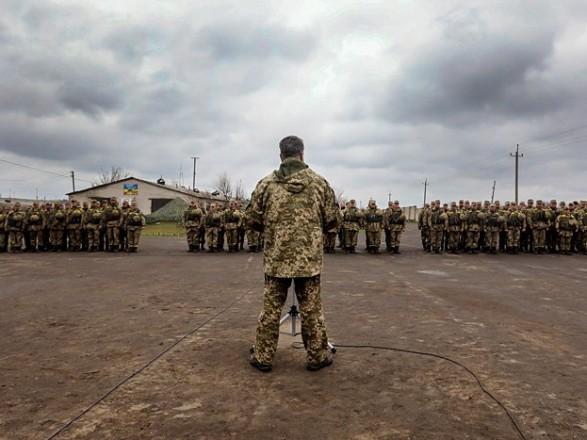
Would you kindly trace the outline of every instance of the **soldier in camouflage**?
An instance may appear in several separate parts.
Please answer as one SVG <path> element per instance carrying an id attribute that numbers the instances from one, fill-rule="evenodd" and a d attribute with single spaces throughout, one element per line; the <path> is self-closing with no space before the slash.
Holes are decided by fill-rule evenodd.
<path id="1" fill-rule="evenodd" d="M 464 216 L 460 213 L 462 212 L 457 208 L 456 202 L 452 202 L 450 210 L 446 213 L 447 217 L 448 246 L 448 249 L 451 253 L 456 254 L 458 253 L 460 244 L 460 238 L 463 231 Z"/>
<path id="2" fill-rule="evenodd" d="M 46 224 L 46 219 L 44 211 L 40 208 L 38 203 L 34 202 L 27 213 L 26 220 L 26 226 L 29 232 L 29 249 L 33 252 L 42 251 L 44 247 L 43 234 Z"/>
<path id="3" fill-rule="evenodd" d="M 418 216 L 417 225 L 418 223 L 418 229 L 420 230 L 422 246 L 425 251 L 430 252 L 431 248 L 430 243 L 430 231 L 428 217 L 430 213 L 430 204 L 425 204 L 423 208 L 420 212 Z"/>
<path id="4" fill-rule="evenodd" d="M 384 221 L 384 226 L 389 235 L 389 245 L 388 252 L 398 254 L 400 254 L 399 248 L 402 234 L 405 230 L 406 224 L 406 217 L 403 212 L 398 201 L 396 199 L 391 206 L 391 210 L 385 218 Z"/>
<path id="5" fill-rule="evenodd" d="M 208 252 L 212 253 L 218 251 L 219 243 L 219 238 L 220 232 L 223 226 L 223 216 L 222 212 L 218 212 L 218 206 L 212 202 L 204 220 L 205 226 L 206 244 L 207 242 Z"/>
<path id="6" fill-rule="evenodd" d="M 509 212 L 505 219 L 505 225 L 507 232 L 507 249 L 508 253 L 517 254 L 520 248 L 520 241 L 521 231 L 526 230 L 526 216 L 520 211 L 515 203 L 510 204 Z"/>
<path id="7" fill-rule="evenodd" d="M 125 222 L 124 227 L 127 233 L 127 240 L 128 244 L 127 248 L 127 252 L 132 253 L 136 253 L 138 249 L 142 229 L 144 228 L 146 222 L 144 216 L 138 207 L 136 200 L 132 202 L 125 217 Z"/>
<path id="8" fill-rule="evenodd" d="M 491 204 L 489 208 L 489 212 L 485 216 L 484 223 L 484 227 L 487 251 L 492 254 L 496 254 L 499 248 L 500 231 L 503 229 L 503 218 L 498 211 L 496 204 Z"/>
<path id="9" fill-rule="evenodd" d="M 540 254 L 544 253 L 546 238 L 546 232 L 549 226 L 550 218 L 549 214 L 544 208 L 542 200 L 537 200 L 536 204 L 536 208 L 531 211 L 531 214 L 528 218 L 532 232 L 533 245 L 535 253 Z"/>
<path id="10" fill-rule="evenodd" d="M 111 197 L 109 203 L 103 211 L 103 218 L 102 222 L 106 229 L 107 234 L 106 238 L 108 246 L 108 251 L 113 252 L 118 252 L 120 249 L 120 231 L 123 218 L 123 213 L 121 209 L 118 205 L 118 201 L 115 197 Z"/>
<path id="11" fill-rule="evenodd" d="M 103 212 L 98 201 L 93 200 L 89 208 L 84 215 L 83 226 L 86 232 L 88 243 L 88 251 L 93 252 L 97 251 L 99 246 L 99 239 L 100 229 L 102 225 L 102 220 Z"/>
<path id="12" fill-rule="evenodd" d="M 186 230 L 186 234 L 188 246 L 188 252 L 198 252 L 200 249 L 200 239 L 201 229 L 203 224 L 204 214 L 199 206 L 197 201 L 193 200 L 184 212 L 183 215 L 183 223 Z"/>
<path id="13" fill-rule="evenodd" d="M 256 368 L 265 372 L 270 371 L 279 336 L 279 326 L 282 308 L 287 298 L 287 291 L 293 280 L 296 295 L 299 302 L 302 322 L 302 337 L 307 353 L 307 369 L 315 371 L 328 366 L 333 362 L 328 353 L 328 342 L 320 294 L 320 277 L 323 261 L 323 232 L 335 228 L 340 220 L 340 213 L 333 190 L 326 180 L 310 169 L 303 161 L 304 148 L 302 140 L 294 136 L 283 138 L 280 144 L 282 162 L 280 168 L 258 182 L 247 211 L 248 226 L 264 233 L 265 239 L 264 264 L 265 279 L 264 306 L 258 322 L 256 341 L 253 347 L 250 362 Z"/>
<path id="14" fill-rule="evenodd" d="M 571 255 L 571 239 L 573 234 L 577 227 L 577 222 L 575 218 L 571 215 L 569 207 L 565 207 L 561 213 L 557 217 L 555 221 L 555 228 L 557 232 L 559 239 L 559 245 L 560 253 L 566 255 Z"/>
<path id="15" fill-rule="evenodd" d="M 356 206 L 356 200 L 350 200 L 347 205 L 345 211 L 344 209 L 342 226 L 343 232 L 343 246 L 346 253 L 355 253 L 358 237 L 358 235 L 363 223 L 363 216 L 359 209 Z"/>
<path id="16" fill-rule="evenodd" d="M 466 240 L 466 251 L 472 254 L 476 254 L 478 252 L 480 236 L 483 222 L 483 215 L 479 209 L 480 205 L 473 201 L 470 206 L 470 210 L 465 215 L 465 221 L 464 221 L 467 239 Z"/>
<path id="17" fill-rule="evenodd" d="M 83 216 L 84 214 L 82 209 L 77 201 L 73 200 L 71 203 L 71 207 L 67 213 L 66 221 L 68 234 L 69 250 L 75 252 L 81 250 L 81 232 Z"/>
<path id="18" fill-rule="evenodd" d="M 50 215 L 49 220 L 51 251 L 56 252 L 61 251 L 65 249 L 66 216 L 67 215 L 63 205 L 59 203 L 55 203 Z"/>
<path id="19" fill-rule="evenodd" d="M 240 239 L 239 234 L 242 224 L 243 217 L 241 212 L 237 208 L 237 204 L 235 201 L 231 201 L 228 208 L 223 213 L 224 217 L 223 220 L 225 235 L 229 252 L 238 252 L 240 248 Z"/>
<path id="20" fill-rule="evenodd" d="M 381 232 L 383 228 L 383 214 L 377 207 L 375 200 L 370 200 L 363 216 L 364 220 L 364 226 L 366 233 L 366 240 L 367 252 L 371 254 L 379 254 L 379 250 L 381 242 Z"/>
<path id="21" fill-rule="evenodd" d="M 8 214 L 5 221 L 5 229 L 8 234 L 8 239 L 10 251 L 14 253 L 22 251 L 23 243 L 23 232 L 25 228 L 25 213 L 21 209 L 21 204 L 16 201 L 12 210 Z"/>
<path id="22" fill-rule="evenodd" d="M 6 252 L 7 248 L 7 232 L 5 227 L 5 223 L 7 218 L 8 211 L 7 210 L 4 206 L 0 206 L 0 253 Z"/>
<path id="23" fill-rule="evenodd" d="M 431 208 L 428 217 L 428 225 L 431 235 L 431 249 L 437 254 L 441 253 L 442 244 L 444 233 L 448 225 L 447 220 L 447 215 L 441 209 L 439 202 L 436 201 L 431 203 Z"/>

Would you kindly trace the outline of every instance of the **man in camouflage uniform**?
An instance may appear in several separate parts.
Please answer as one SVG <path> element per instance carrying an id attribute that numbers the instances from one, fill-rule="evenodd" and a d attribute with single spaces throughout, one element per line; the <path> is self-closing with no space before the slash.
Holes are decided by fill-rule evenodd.
<path id="1" fill-rule="evenodd" d="M 561 254 L 567 255 L 571 255 L 571 241 L 574 231 L 577 227 L 577 222 L 575 218 L 571 215 L 569 207 L 565 207 L 561 213 L 557 217 L 555 221 L 555 226 L 559 239 L 559 249 Z"/>
<path id="2" fill-rule="evenodd" d="M 299 302 L 302 324 L 302 337 L 307 353 L 307 370 L 315 371 L 333 364 L 328 352 L 328 341 L 320 294 L 320 278 L 323 260 L 323 231 L 335 228 L 341 219 L 334 192 L 326 180 L 310 169 L 303 161 L 303 141 L 291 135 L 280 142 L 282 164 L 279 169 L 258 183 L 247 211 L 249 226 L 265 233 L 264 269 L 265 275 L 264 306 L 258 322 L 256 341 L 250 359 L 251 365 L 264 372 L 270 371 L 278 340 L 281 312 L 293 279 L 296 295 Z"/>
<path id="3" fill-rule="evenodd" d="M 563 201 L 560 202 L 560 209 L 556 200 L 551 200 L 549 206 L 544 209 L 548 212 L 549 221 L 549 225 L 546 231 L 546 247 L 549 253 L 556 253 L 558 248 L 559 241 L 558 238 L 558 234 L 556 228 L 556 220 L 559 215 L 563 213 L 566 206 L 565 202 Z"/>
<path id="4" fill-rule="evenodd" d="M 546 234 L 549 225 L 550 219 L 548 212 L 544 208 L 543 202 L 539 199 L 536 203 L 536 208 L 532 210 L 529 219 L 532 232 L 533 242 L 535 253 L 540 254 L 544 253 L 545 248 Z"/>
<path id="5" fill-rule="evenodd" d="M 522 246 L 525 252 L 534 253 L 534 237 L 531 220 L 535 209 L 534 203 L 534 199 L 528 199 L 526 206 L 522 211 L 526 217 L 527 223 L 526 232 L 521 234 L 521 238 Z"/>
<path id="6" fill-rule="evenodd" d="M 6 221 L 8 212 L 7 208 L 3 206 L 0 206 L 0 253 L 6 252 L 7 248 L 7 232 L 5 226 Z"/>
<path id="7" fill-rule="evenodd" d="M 46 224 L 46 219 L 44 211 L 40 208 L 38 203 L 34 202 L 32 206 L 27 213 L 26 220 L 26 227 L 29 232 L 29 250 L 33 252 L 42 251 L 44 247 L 43 234 Z"/>
<path id="8" fill-rule="evenodd" d="M 484 229 L 485 233 L 487 253 L 496 254 L 499 248 L 500 232 L 503 228 L 504 219 L 497 210 L 497 205 L 491 204 L 488 212 L 485 217 L 484 222 Z"/>
<path id="9" fill-rule="evenodd" d="M 138 207 L 137 202 L 133 200 L 126 214 L 124 227 L 127 233 L 127 240 L 128 244 L 127 248 L 127 252 L 132 253 L 137 253 L 142 229 L 144 228 L 146 222 L 144 216 Z"/>
<path id="10" fill-rule="evenodd" d="M 355 253 L 358 239 L 358 235 L 363 223 L 363 216 L 360 210 L 356 206 L 356 201 L 351 199 L 343 213 L 343 218 L 342 227 L 344 235 L 343 238 L 343 244 L 345 252 L 350 253 Z"/>
<path id="11" fill-rule="evenodd" d="M 188 252 L 198 252 L 200 249 L 200 239 L 201 229 L 203 224 L 204 214 L 197 201 L 193 200 L 183 213 L 183 223 L 186 230 L 186 234 L 188 246 Z"/>
<path id="12" fill-rule="evenodd" d="M 430 241 L 431 249 L 437 254 L 441 254 L 442 243 L 445 231 L 448 225 L 447 222 L 447 215 L 441 209 L 439 201 L 431 202 L 431 208 L 428 217 L 428 226 L 430 230 Z"/>
<path id="13" fill-rule="evenodd" d="M 225 235 L 229 252 L 238 252 L 240 243 L 239 232 L 242 225 L 242 213 L 237 209 L 237 205 L 235 201 L 231 201 L 228 208 L 223 213 L 224 217 L 223 220 Z"/>
<path id="14" fill-rule="evenodd" d="M 58 203 L 55 203 L 50 215 L 48 222 L 49 224 L 51 250 L 54 252 L 65 250 L 66 240 L 65 236 L 66 228 L 66 220 L 67 214 L 62 204 Z"/>
<path id="15" fill-rule="evenodd" d="M 219 241 L 219 235 L 223 225 L 223 214 L 220 212 L 218 212 L 218 206 L 212 202 L 204 220 L 206 231 L 206 241 L 208 249 L 210 253 L 218 251 Z"/>
<path id="16" fill-rule="evenodd" d="M 581 249 L 584 254 L 587 255 L 587 203 L 582 201 L 581 208 L 577 216 L 577 220 L 578 224 L 577 228 L 580 232 L 581 241 L 580 244 Z"/>
<path id="17" fill-rule="evenodd" d="M 388 219 L 391 215 L 393 211 L 393 202 L 389 200 L 387 209 L 383 213 L 383 227 L 385 239 L 386 249 L 388 253 L 392 251 L 391 240 L 391 232 L 389 228 L 389 221 Z"/>
<path id="18" fill-rule="evenodd" d="M 82 204 L 83 218 L 82 216 L 81 238 L 81 249 L 84 251 L 88 251 L 89 247 L 88 238 L 88 232 L 85 226 L 85 217 L 86 219 L 88 213 L 89 207 L 88 203 L 84 201 Z"/>
<path id="19" fill-rule="evenodd" d="M 98 201 L 93 200 L 90 207 L 87 210 L 84 215 L 83 222 L 83 228 L 86 232 L 87 244 L 87 250 L 90 252 L 94 252 L 98 250 L 99 246 L 99 236 L 102 222 L 103 212 Z"/>
<path id="20" fill-rule="evenodd" d="M 420 230 L 422 246 L 425 251 L 430 252 L 431 248 L 430 241 L 430 236 L 429 221 L 428 217 L 430 213 L 430 205 L 426 203 L 419 213 L 417 222 L 418 224 L 418 229 Z"/>
<path id="21" fill-rule="evenodd" d="M 22 251 L 23 241 L 23 232 L 25 228 L 25 212 L 22 211 L 20 202 L 16 202 L 12 210 L 8 214 L 5 221 L 5 229 L 8 234 L 8 239 L 10 251 L 14 253 Z"/>
<path id="22" fill-rule="evenodd" d="M 479 209 L 481 205 L 474 202 L 471 205 L 470 210 L 465 214 L 464 227 L 466 231 L 467 240 L 466 241 L 466 249 L 469 253 L 474 254 L 478 252 L 480 236 L 484 218 L 482 213 Z"/>
<path id="23" fill-rule="evenodd" d="M 75 252 L 81 250 L 81 232 L 83 216 L 84 214 L 82 209 L 79 205 L 77 201 L 73 200 L 71 203 L 71 206 L 67 214 L 66 220 L 68 236 L 69 246 L 69 250 Z"/>
<path id="24" fill-rule="evenodd" d="M 118 204 L 116 197 L 112 197 L 109 202 L 109 203 L 103 211 L 103 216 L 102 223 L 106 230 L 106 238 L 108 245 L 108 252 L 118 252 L 120 249 L 120 234 L 121 224 L 123 220 L 123 213 Z"/>
<path id="25" fill-rule="evenodd" d="M 507 240 L 508 238 L 507 249 L 508 253 L 517 254 L 520 248 L 520 241 L 521 231 L 526 230 L 526 218 L 524 214 L 518 210 L 517 204 L 511 202 L 508 215 L 505 218 L 505 225 L 507 232 Z"/>
<path id="26" fill-rule="evenodd" d="M 400 254 L 399 248 L 402 234 L 405 230 L 406 224 L 406 217 L 403 212 L 398 201 L 396 199 L 391 206 L 391 211 L 384 219 L 384 226 L 389 234 L 389 252 L 397 254 Z"/>
<path id="27" fill-rule="evenodd" d="M 122 214 L 120 224 L 119 240 L 121 251 L 128 251 L 128 239 L 126 227 L 127 221 L 126 223 L 126 218 L 130 210 L 130 206 L 128 200 L 123 200 L 120 210 L 121 209 Z"/>
<path id="28" fill-rule="evenodd" d="M 260 244 L 261 233 L 258 231 L 248 226 L 248 219 L 246 213 L 243 216 L 243 223 L 245 224 L 248 249 L 248 252 L 253 253 L 259 252 L 261 249 L 261 242 Z"/>
<path id="29" fill-rule="evenodd" d="M 448 248 L 449 251 L 454 254 L 457 254 L 458 252 L 460 242 L 460 238 L 463 231 L 464 216 L 463 216 L 457 207 L 456 202 L 452 202 L 450 210 L 446 213 L 447 217 Z"/>
<path id="30" fill-rule="evenodd" d="M 338 233 L 338 226 L 337 228 L 333 228 L 326 231 L 324 231 L 324 252 L 327 253 L 335 253 L 337 233 Z"/>
<path id="31" fill-rule="evenodd" d="M 379 250 L 381 242 L 381 232 L 383 228 L 383 214 L 377 207 L 375 200 L 370 200 L 367 208 L 363 216 L 364 220 L 364 225 L 366 233 L 366 244 L 368 253 L 373 254 L 379 254 Z"/>
<path id="32" fill-rule="evenodd" d="M 43 230 L 43 251 L 49 251 L 51 247 L 50 236 L 50 228 L 49 219 L 50 219 L 53 207 L 52 207 L 51 203 L 45 203 L 42 207 L 43 212 L 45 217 L 45 226 Z"/>

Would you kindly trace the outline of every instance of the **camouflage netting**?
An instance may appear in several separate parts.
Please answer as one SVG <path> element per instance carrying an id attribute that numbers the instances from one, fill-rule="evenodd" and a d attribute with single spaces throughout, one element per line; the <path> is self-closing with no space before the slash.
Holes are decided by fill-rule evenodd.
<path id="1" fill-rule="evenodd" d="M 187 203 L 183 200 L 179 198 L 176 198 L 159 209 L 146 217 L 146 221 L 149 223 L 166 222 L 172 222 L 179 223 L 182 219 L 183 213 L 187 206 Z"/>

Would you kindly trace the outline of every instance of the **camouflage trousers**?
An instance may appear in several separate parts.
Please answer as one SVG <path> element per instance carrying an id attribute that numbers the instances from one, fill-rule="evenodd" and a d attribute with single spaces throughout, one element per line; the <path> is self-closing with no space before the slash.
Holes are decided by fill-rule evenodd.
<path id="1" fill-rule="evenodd" d="M 260 245 L 260 232 L 250 229 L 249 231 L 248 229 L 246 233 L 247 237 L 247 243 L 249 247 L 258 248 Z"/>
<path id="2" fill-rule="evenodd" d="M 186 227 L 186 235 L 188 246 L 193 247 L 199 246 L 199 227 Z"/>
<path id="3" fill-rule="evenodd" d="M 521 233 L 521 229 L 519 228 L 509 228 L 507 231 L 507 247 L 513 249 L 519 249 L 520 245 Z"/>
<path id="4" fill-rule="evenodd" d="M 498 230 L 486 230 L 485 233 L 485 246 L 491 250 L 497 250 L 499 246 L 500 231 Z"/>
<path id="5" fill-rule="evenodd" d="M 65 231 L 62 229 L 51 229 L 50 232 L 50 242 L 53 247 L 58 248 L 63 248 L 64 243 Z"/>
<path id="6" fill-rule="evenodd" d="M 88 250 L 97 250 L 99 246 L 99 237 L 100 231 L 98 225 L 89 223 L 86 227 L 86 231 L 88 243 Z"/>
<path id="7" fill-rule="evenodd" d="M 533 239 L 534 249 L 538 250 L 542 250 L 545 248 L 546 234 L 546 229 L 533 229 L 532 231 L 532 235 Z"/>
<path id="8" fill-rule="evenodd" d="M 332 251 L 335 249 L 336 243 L 337 232 L 335 231 L 330 231 L 325 233 L 324 234 L 324 249 L 328 251 Z"/>
<path id="9" fill-rule="evenodd" d="M 571 240 L 573 235 L 572 231 L 559 231 L 558 235 L 559 239 L 559 250 L 562 252 L 569 252 L 571 249 Z"/>
<path id="10" fill-rule="evenodd" d="M 461 232 L 459 231 L 455 231 L 449 230 L 448 233 L 448 248 L 452 251 L 457 251 L 459 248 L 460 244 Z"/>
<path id="11" fill-rule="evenodd" d="M 480 236 L 480 231 L 478 230 L 469 230 L 468 232 L 467 230 L 467 235 L 466 248 L 470 250 L 477 250 L 479 246 Z"/>
<path id="12" fill-rule="evenodd" d="M 42 250 L 44 243 L 44 237 L 43 230 L 40 225 L 35 227 L 31 226 L 29 229 L 29 234 L 30 248 L 36 250 Z"/>
<path id="13" fill-rule="evenodd" d="M 127 228 L 127 232 L 128 248 L 131 250 L 135 250 L 138 248 L 141 234 L 142 228 L 138 226 L 130 226 Z"/>
<path id="14" fill-rule="evenodd" d="M 381 244 L 381 231 L 371 232 L 373 231 L 367 231 L 366 234 L 366 243 L 368 248 L 374 248 L 379 249 L 379 248 Z"/>
<path id="15" fill-rule="evenodd" d="M 5 231 L 4 230 L 0 230 L 0 252 L 2 252 L 6 251 L 7 245 L 7 235 Z"/>
<path id="16" fill-rule="evenodd" d="M 205 234 L 206 238 L 206 242 L 208 249 L 212 249 L 216 250 L 218 248 L 219 242 L 219 236 L 220 228 L 214 227 L 207 227 L 206 230 Z"/>
<path id="17" fill-rule="evenodd" d="M 387 232 L 389 236 L 385 239 L 389 238 L 388 241 L 388 248 L 392 248 L 399 247 L 401 238 L 402 232 L 401 230 L 391 230 L 387 231 Z"/>
<path id="18" fill-rule="evenodd" d="M 22 250 L 23 238 L 23 232 L 21 231 L 9 231 L 8 234 L 8 240 L 10 248 L 11 251 L 18 250 Z"/>
<path id="19" fill-rule="evenodd" d="M 357 230 L 345 229 L 344 230 L 344 237 L 343 235 L 344 243 L 344 248 L 347 249 L 354 248 L 357 246 L 358 232 Z"/>
<path id="20" fill-rule="evenodd" d="M 423 249 L 429 249 L 430 245 L 430 229 L 426 227 L 423 227 L 420 232 L 421 236 L 421 240 Z"/>
<path id="21" fill-rule="evenodd" d="M 239 230 L 237 229 L 227 229 L 225 233 L 227 245 L 229 249 L 233 249 L 238 250 L 240 239 L 239 234 Z"/>
<path id="22" fill-rule="evenodd" d="M 75 227 L 71 228 L 68 228 L 68 233 L 69 247 L 70 250 L 77 250 L 81 248 L 81 227 Z"/>
<path id="23" fill-rule="evenodd" d="M 442 243 L 444 230 L 442 227 L 433 227 L 430 231 L 430 244 L 433 250 L 438 251 L 440 251 Z"/>
<path id="24" fill-rule="evenodd" d="M 120 245 L 120 228 L 118 224 L 110 224 L 112 225 L 107 224 L 106 235 L 107 233 L 107 241 L 108 245 L 110 248 L 115 247 L 119 247 Z"/>
<path id="25" fill-rule="evenodd" d="M 320 294 L 321 283 L 319 275 L 314 277 L 293 279 L 296 296 L 298 300 L 301 318 L 302 334 L 303 343 L 307 353 L 307 362 L 313 364 L 321 363 L 326 358 L 328 349 L 328 341 Z M 279 335 L 281 314 L 292 279 L 286 278 L 278 278 L 265 275 L 264 300 L 263 310 L 259 316 L 254 353 L 257 360 L 262 364 L 271 365 L 277 348 Z"/>

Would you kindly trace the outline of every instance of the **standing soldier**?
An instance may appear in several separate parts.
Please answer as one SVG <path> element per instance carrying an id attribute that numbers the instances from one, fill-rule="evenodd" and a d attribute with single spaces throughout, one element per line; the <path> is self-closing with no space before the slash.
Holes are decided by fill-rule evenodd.
<path id="1" fill-rule="evenodd" d="M 375 200 L 369 200 L 368 207 L 364 215 L 364 219 L 367 242 L 367 251 L 371 254 L 379 254 L 379 250 L 381 242 L 381 231 L 383 227 L 383 214 L 377 207 Z"/>
<path id="2" fill-rule="evenodd" d="M 550 204 L 546 209 L 549 219 L 549 226 L 546 232 L 546 246 L 549 253 L 556 253 L 559 242 L 558 235 L 556 227 L 556 220 L 558 216 L 564 212 L 566 205 L 564 201 L 560 201 L 560 210 L 557 204 L 557 200 L 551 200 Z"/>
<path id="3" fill-rule="evenodd" d="M 43 251 L 49 251 L 51 247 L 50 236 L 50 227 L 49 220 L 51 216 L 52 212 L 52 207 L 51 203 L 45 203 L 42 209 L 45 217 L 45 226 L 43 230 Z"/>
<path id="4" fill-rule="evenodd" d="M 343 220 L 342 227 L 344 235 L 343 238 L 343 244 L 345 252 L 354 253 L 357 245 L 358 235 L 363 223 L 363 217 L 361 212 L 356 206 L 356 201 L 351 199 L 343 213 Z"/>
<path id="5" fill-rule="evenodd" d="M 536 203 L 536 208 L 531 211 L 531 216 L 529 217 L 532 233 L 534 250 L 538 254 L 544 254 L 546 234 L 549 224 L 549 217 L 547 212 L 544 208 L 542 200 L 538 200 Z"/>
<path id="6" fill-rule="evenodd" d="M 12 210 L 7 215 L 5 222 L 5 229 L 8 234 L 8 239 L 10 251 L 14 253 L 22 251 L 23 241 L 23 232 L 25 228 L 25 214 L 21 209 L 21 203 L 16 202 Z"/>
<path id="7" fill-rule="evenodd" d="M 215 252 L 218 250 L 218 246 L 219 234 L 222 227 L 222 223 L 223 217 L 222 213 L 217 211 L 217 205 L 214 203 L 212 203 L 204 220 L 205 224 L 206 232 L 206 241 L 208 249 L 208 252 Z"/>
<path id="8" fill-rule="evenodd" d="M 188 246 L 188 252 L 198 252 L 200 249 L 200 235 L 203 222 L 204 214 L 197 201 L 193 200 L 183 213 L 183 223 L 186 230 L 186 234 Z"/>
<path id="9" fill-rule="evenodd" d="M 225 231 L 223 222 L 221 220 L 221 225 L 218 230 L 217 244 L 216 249 L 217 251 L 222 252 L 224 251 L 225 235 Z M 224 204 L 221 206 L 217 204 L 216 206 L 218 215 L 221 215 L 223 221 L 224 215 L 225 206 Z"/>
<path id="10" fill-rule="evenodd" d="M 460 238 L 463 231 L 463 224 L 464 220 L 463 216 L 457 207 L 456 202 L 452 202 L 450 210 L 446 213 L 447 217 L 448 248 L 449 251 L 454 254 L 458 253 Z"/>
<path id="11" fill-rule="evenodd" d="M 126 218 L 130 210 L 130 208 L 128 200 L 123 200 L 121 208 L 121 213 L 122 213 L 120 225 L 119 241 L 120 245 L 122 251 L 128 251 L 128 240 L 126 226 Z"/>
<path id="12" fill-rule="evenodd" d="M 510 202 L 506 201 L 502 207 L 500 207 L 500 202 L 496 201 L 496 205 L 497 211 L 503 219 L 502 226 L 499 235 L 499 252 L 506 252 L 507 245 L 508 239 L 508 234 L 506 226 L 506 219 L 509 214 L 510 210 Z"/>
<path id="13" fill-rule="evenodd" d="M 566 206 L 563 211 L 558 216 L 555 221 L 555 228 L 558 234 L 559 238 L 559 249 L 562 254 L 567 255 L 571 255 L 571 241 L 573 234 L 577 227 L 577 222 L 575 218 L 570 214 L 570 209 Z"/>
<path id="14" fill-rule="evenodd" d="M 324 245 L 323 243 L 325 253 L 335 253 L 337 233 L 338 233 L 338 225 L 336 229 L 331 229 L 324 231 L 324 239 L 323 237 Z"/>
<path id="15" fill-rule="evenodd" d="M 143 229 L 146 223 L 144 216 L 138 207 L 137 202 L 133 201 L 127 211 L 125 218 L 125 224 L 124 226 L 127 233 L 127 241 L 128 243 L 127 252 L 136 253 L 138 249 L 142 229 Z"/>
<path id="16" fill-rule="evenodd" d="M 527 237 L 526 252 L 534 253 L 535 249 L 534 245 L 535 241 L 534 233 L 532 225 L 532 218 L 535 210 L 534 201 L 533 199 L 528 199 L 527 204 L 526 211 L 523 213 L 526 215 L 527 223 Z"/>
<path id="17" fill-rule="evenodd" d="M 246 212 L 243 217 L 243 222 L 246 226 L 247 243 L 248 247 L 248 252 L 253 253 L 259 252 L 261 249 L 260 243 L 260 239 L 261 233 L 258 231 L 248 226 L 248 218 Z"/>
<path id="18" fill-rule="evenodd" d="M 441 209 L 439 202 L 437 201 L 431 203 L 431 209 L 428 218 L 428 227 L 430 228 L 431 248 L 436 254 L 440 254 L 441 250 L 444 233 L 448 225 L 447 222 L 447 216 Z"/>
<path id="19" fill-rule="evenodd" d="M 584 226 L 587 225 L 587 210 L 585 206 L 585 202 L 583 200 L 580 205 L 575 207 L 575 217 L 577 221 L 577 232 L 575 233 L 577 246 L 577 250 L 586 254 L 587 254 L 587 249 L 585 246 L 585 242 L 587 239 L 585 236 L 585 231 Z"/>
<path id="20" fill-rule="evenodd" d="M 107 230 L 106 226 L 104 222 L 104 217 L 100 223 L 99 234 L 99 251 L 105 251 L 109 249 L 107 237 Z M 103 214 L 108 207 L 109 201 L 105 200 L 100 201 L 100 207 Z"/>
<path id="21" fill-rule="evenodd" d="M 82 208 L 83 214 L 81 230 L 81 245 L 82 251 L 87 251 L 89 247 L 88 242 L 88 234 L 85 226 L 85 222 L 84 220 L 86 217 L 88 213 L 89 207 L 88 202 L 83 201 L 85 202 L 82 203 Z"/>
<path id="22" fill-rule="evenodd" d="M 402 234 L 405 230 L 406 224 L 406 217 L 403 212 L 400 206 L 399 201 L 395 200 L 392 205 L 392 211 L 386 219 L 386 226 L 389 231 L 390 237 L 390 252 L 397 254 L 400 254 L 399 248 Z"/>
<path id="23" fill-rule="evenodd" d="M 86 232 L 87 242 L 88 240 L 87 248 L 89 252 L 96 252 L 99 248 L 101 224 L 102 224 L 103 212 L 98 201 L 92 200 L 90 208 L 85 212 L 83 223 L 83 228 Z"/>
<path id="24" fill-rule="evenodd" d="M 430 205 L 426 203 L 421 210 L 418 216 L 418 229 L 420 230 L 422 246 L 425 251 L 430 252 L 431 248 L 430 241 L 430 230 L 429 223 Z"/>
<path id="25" fill-rule="evenodd" d="M 465 216 L 464 227 L 466 231 L 467 240 L 466 241 L 466 249 L 469 253 L 474 254 L 478 252 L 480 236 L 483 224 L 483 215 L 479 209 L 481 205 L 472 201 L 471 208 Z"/>
<path id="26" fill-rule="evenodd" d="M 391 233 L 389 224 L 389 218 L 393 212 L 393 202 L 389 200 L 388 205 L 383 214 L 383 227 L 385 238 L 386 250 L 388 253 L 392 252 Z"/>
<path id="27" fill-rule="evenodd" d="M 37 202 L 35 202 L 27 213 L 26 220 L 26 227 L 29 233 L 29 250 L 33 252 L 42 251 L 44 246 L 43 237 L 43 232 L 47 223 L 44 211 L 39 206 Z"/>
<path id="28" fill-rule="evenodd" d="M 67 214 L 66 222 L 67 226 L 68 235 L 69 243 L 69 250 L 75 252 L 79 251 L 81 248 L 81 231 L 83 216 L 83 211 L 76 200 L 71 201 L 71 207 Z"/>
<path id="29" fill-rule="evenodd" d="M 507 249 L 508 253 L 517 254 L 520 248 L 520 243 L 521 231 L 526 230 L 526 216 L 520 211 L 515 203 L 511 203 L 508 215 L 505 219 L 505 224 L 507 231 L 507 240 L 508 238 Z"/>
<path id="30" fill-rule="evenodd" d="M 50 240 L 52 251 L 55 252 L 65 250 L 66 242 L 66 229 L 67 225 L 66 222 L 67 214 L 62 204 L 58 203 L 55 203 L 49 219 L 50 235 Z"/>
<path id="31" fill-rule="evenodd" d="M 266 234 L 266 243 L 264 262 L 265 284 L 263 310 L 260 316 L 255 341 L 250 360 L 252 366 L 264 372 L 270 372 L 278 341 L 281 311 L 286 300 L 288 290 L 293 281 L 301 315 L 303 343 L 307 353 L 307 370 L 316 371 L 332 364 L 333 360 L 328 354 L 328 341 L 320 293 L 323 256 L 322 231 L 336 228 L 339 214 L 334 192 L 326 180 L 311 170 L 303 161 L 303 141 L 291 135 L 280 142 L 282 164 L 279 169 L 259 182 L 254 192 L 248 210 L 250 226 Z"/>
<path id="32" fill-rule="evenodd" d="M 0 253 L 7 252 L 7 236 L 6 223 L 8 211 L 6 207 L 0 205 Z"/>
<path id="33" fill-rule="evenodd" d="M 108 252 L 118 252 L 120 249 L 120 230 L 123 217 L 122 211 L 118 204 L 116 197 L 112 197 L 108 206 L 103 211 L 102 225 L 106 228 L 106 237 L 108 245 Z"/>
<path id="34" fill-rule="evenodd" d="M 237 208 L 236 201 L 231 201 L 227 210 L 224 211 L 224 216 L 223 221 L 226 239 L 229 252 L 239 252 L 239 233 L 242 223 L 242 214 Z"/>
<path id="35" fill-rule="evenodd" d="M 487 251 L 492 254 L 497 254 L 499 247 L 500 232 L 503 227 L 503 218 L 497 210 L 497 207 L 493 204 L 491 204 L 488 212 L 485 217 L 484 222 L 484 227 L 486 242 Z"/>

